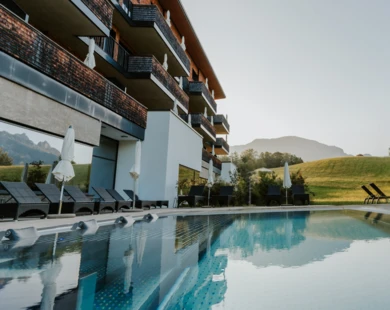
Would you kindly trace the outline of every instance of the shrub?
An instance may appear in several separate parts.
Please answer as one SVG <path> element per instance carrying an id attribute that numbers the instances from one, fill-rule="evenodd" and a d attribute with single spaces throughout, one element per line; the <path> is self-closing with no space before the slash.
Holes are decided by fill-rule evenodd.
<path id="1" fill-rule="evenodd" d="M 27 183 L 30 188 L 34 189 L 36 188 L 34 183 L 44 183 L 46 180 L 47 173 L 42 170 L 42 167 L 43 161 L 39 160 L 40 161 L 34 161 L 29 164 L 33 166 L 29 171 L 27 179 Z"/>
<path id="2" fill-rule="evenodd" d="M 7 152 L 5 152 L 1 147 L 0 150 L 0 166 L 11 166 L 13 163 L 13 159 L 9 156 Z"/>
<path id="3" fill-rule="evenodd" d="M 258 177 L 259 175 L 259 179 L 257 183 L 255 183 L 253 187 L 255 188 L 256 195 L 255 200 L 252 199 L 255 204 L 258 205 L 265 205 L 266 201 L 265 200 L 266 195 L 268 191 L 268 186 L 271 185 L 276 185 L 282 187 L 283 182 L 277 175 L 273 173 L 269 173 L 259 172 Z"/>

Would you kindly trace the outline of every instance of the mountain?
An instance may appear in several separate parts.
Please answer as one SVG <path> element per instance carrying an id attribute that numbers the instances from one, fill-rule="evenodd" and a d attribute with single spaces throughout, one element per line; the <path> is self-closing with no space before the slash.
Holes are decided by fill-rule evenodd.
<path id="1" fill-rule="evenodd" d="M 30 163 L 34 161 L 42 160 L 45 164 L 50 164 L 54 161 L 59 159 L 60 153 L 58 150 L 50 146 L 50 144 L 46 141 L 42 142 L 38 142 L 38 144 L 34 144 L 34 142 L 30 140 L 26 134 L 11 134 L 5 131 L 0 131 L 0 146 L 13 160 L 13 165 L 18 165 L 26 163 Z"/>
<path id="2" fill-rule="evenodd" d="M 241 152 L 251 148 L 260 153 L 263 152 L 280 152 L 284 153 L 285 152 L 290 153 L 302 158 L 305 162 L 329 158 L 348 156 L 340 147 L 326 145 L 315 141 L 293 136 L 284 137 L 271 139 L 257 139 L 245 145 L 230 146 L 231 153 L 234 152 L 241 153 Z"/>

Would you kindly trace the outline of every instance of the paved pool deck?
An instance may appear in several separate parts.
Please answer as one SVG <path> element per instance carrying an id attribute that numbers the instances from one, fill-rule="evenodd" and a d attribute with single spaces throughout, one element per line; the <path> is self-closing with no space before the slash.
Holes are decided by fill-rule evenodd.
<path id="1" fill-rule="evenodd" d="M 0 233 L 10 229 L 20 229 L 30 227 L 34 227 L 39 231 L 47 233 L 64 230 L 68 230 L 76 223 L 95 219 L 99 225 L 106 225 L 113 224 L 118 217 L 122 216 L 127 217 L 131 217 L 135 220 L 141 219 L 146 215 L 150 213 L 160 216 L 175 215 L 202 215 L 223 214 L 246 213 L 259 213 L 274 212 L 297 211 L 318 210 L 316 211 L 327 210 L 358 210 L 366 212 L 380 213 L 385 214 L 390 214 L 390 204 L 382 204 L 378 205 L 373 205 L 325 206 L 291 206 L 269 207 L 231 207 L 209 208 L 169 208 L 145 210 L 132 210 L 129 212 L 124 212 L 85 216 L 81 216 L 72 218 L 50 219 L 30 219 L 15 221 L 0 221 Z"/>

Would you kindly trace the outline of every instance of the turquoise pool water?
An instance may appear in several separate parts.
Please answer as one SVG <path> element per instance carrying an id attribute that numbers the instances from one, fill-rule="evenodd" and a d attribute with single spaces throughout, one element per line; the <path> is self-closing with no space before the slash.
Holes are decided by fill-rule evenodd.
<path id="1" fill-rule="evenodd" d="M 132 227 L 112 226 L 100 227 L 97 232 L 76 231 L 41 237 L 37 240 L 29 240 L 16 242 L 2 241 L 0 249 L 0 309 L 221 309 L 390 309 L 390 301 L 387 297 L 388 289 L 388 268 L 390 260 L 390 229 L 388 225 L 372 219 L 363 213 L 325 212 L 281 212 L 253 214 L 165 217 L 153 222 L 136 222 Z"/>

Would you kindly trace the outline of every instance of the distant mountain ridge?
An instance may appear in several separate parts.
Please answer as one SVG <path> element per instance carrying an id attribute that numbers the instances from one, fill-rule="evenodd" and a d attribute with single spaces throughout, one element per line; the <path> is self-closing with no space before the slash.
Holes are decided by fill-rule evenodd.
<path id="1" fill-rule="evenodd" d="M 346 154 L 343 149 L 335 146 L 330 146 L 316 141 L 294 136 L 283 137 L 270 139 L 257 139 L 248 144 L 233 146 L 230 147 L 231 153 L 234 152 L 240 153 L 249 149 L 253 149 L 258 152 L 269 152 L 273 153 L 275 152 L 290 153 L 302 158 L 305 162 L 318 160 L 322 159 L 340 157 L 349 156 L 351 155 Z"/>
<path id="2" fill-rule="evenodd" d="M 47 141 L 39 142 L 36 144 L 28 138 L 27 134 L 11 134 L 5 131 L 0 131 L 0 146 L 13 160 L 13 165 L 18 165 L 26 163 L 30 163 L 34 161 L 42 160 L 45 164 L 50 164 L 54 161 L 59 159 L 60 153 L 58 150 L 50 146 L 50 145 Z"/>

